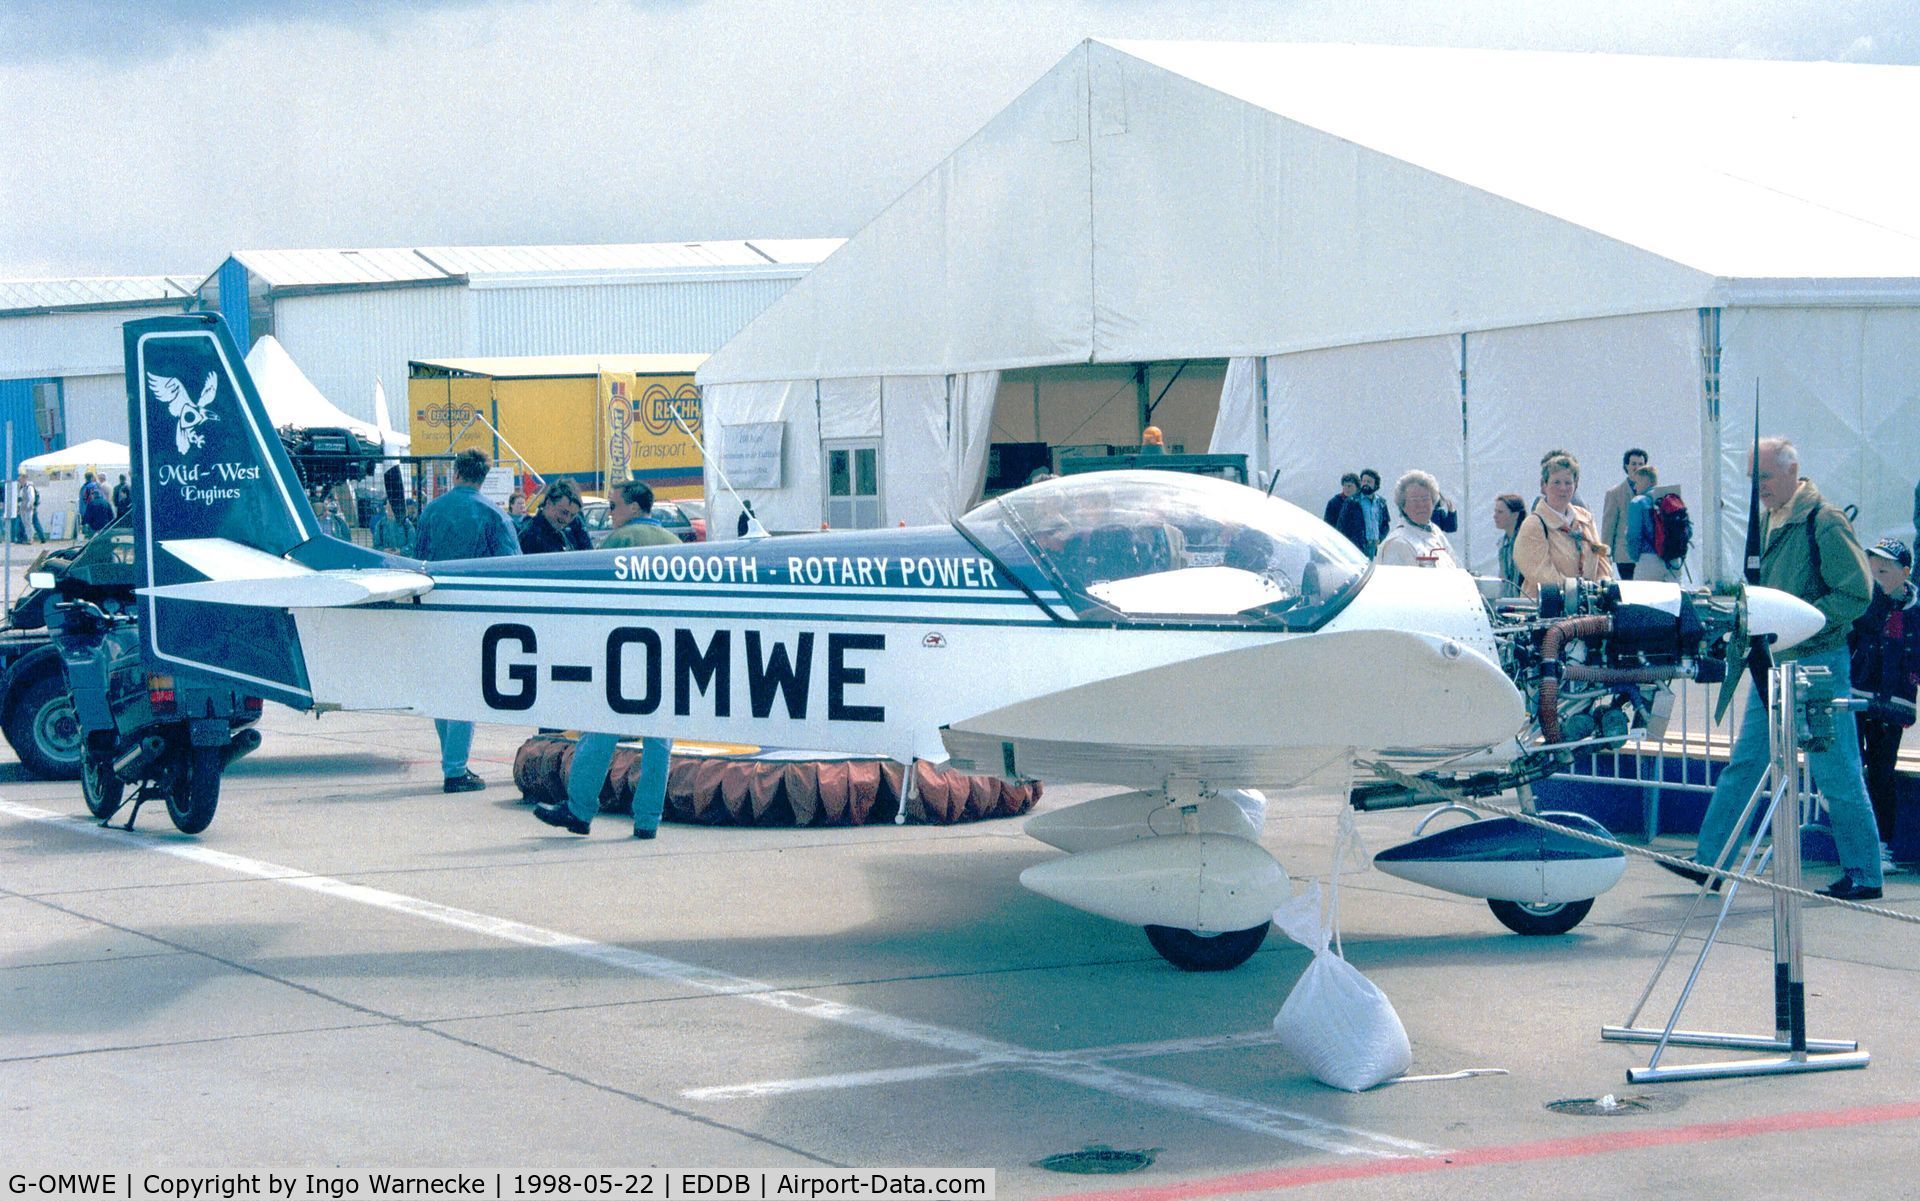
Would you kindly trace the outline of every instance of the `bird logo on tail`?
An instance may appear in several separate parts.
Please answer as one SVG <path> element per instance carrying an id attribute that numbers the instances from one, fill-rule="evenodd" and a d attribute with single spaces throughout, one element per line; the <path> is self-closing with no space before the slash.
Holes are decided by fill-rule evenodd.
<path id="1" fill-rule="evenodd" d="M 199 425 L 216 419 L 208 410 L 217 393 L 217 377 L 209 371 L 197 401 L 192 398 L 180 380 L 148 372 L 148 385 L 155 399 L 166 405 L 170 414 L 177 419 L 176 443 L 179 454 L 186 455 L 190 447 L 205 446 L 204 435 L 196 431 Z"/>

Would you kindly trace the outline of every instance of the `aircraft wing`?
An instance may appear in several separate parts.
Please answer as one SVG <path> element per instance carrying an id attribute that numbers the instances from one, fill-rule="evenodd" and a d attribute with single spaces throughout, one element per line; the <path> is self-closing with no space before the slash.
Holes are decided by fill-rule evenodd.
<path id="1" fill-rule="evenodd" d="M 424 573 L 392 568 L 372 568 L 318 571 L 239 543 L 217 538 L 162 541 L 160 546 L 208 580 L 139 589 L 140 594 L 163 598 L 263 608 L 330 608 L 369 604 L 421 596 L 431 590 L 435 581 Z"/>
<path id="2" fill-rule="evenodd" d="M 1511 739 L 1527 721 L 1523 698 L 1495 662 L 1449 638 L 1395 630 L 1367 629 L 1306 635 L 1174 663 L 1056 691 L 950 724 L 941 735 L 957 767 L 1150 787 L 1172 775 L 1204 779 L 1217 786 L 1263 786 L 1293 783 L 1361 751 L 1412 762 L 1451 756 Z"/>

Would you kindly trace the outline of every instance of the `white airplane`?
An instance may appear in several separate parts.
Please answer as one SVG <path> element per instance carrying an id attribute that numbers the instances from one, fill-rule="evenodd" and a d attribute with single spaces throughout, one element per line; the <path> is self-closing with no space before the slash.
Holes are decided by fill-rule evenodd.
<path id="1" fill-rule="evenodd" d="M 1264 789 L 1334 779 L 1368 806 L 1521 788 L 1565 765 L 1569 751 L 1658 724 L 1661 681 L 1718 677 L 1758 633 L 1788 646 L 1820 628 L 1818 611 L 1780 592 L 1717 600 L 1672 585 L 1568 586 L 1541 604 L 1490 604 L 1467 572 L 1372 566 L 1324 522 L 1247 487 L 1169 472 L 1116 472 L 1056 479 L 989 501 L 948 527 L 818 534 L 523 558 L 420 564 L 322 535 L 224 325 L 213 315 L 145 319 L 125 326 L 145 652 L 168 669 L 209 674 L 297 708 L 401 710 L 448 719 L 712 739 L 938 761 L 1007 778 L 1120 785 L 1132 791 L 1036 817 L 1026 829 L 1070 854 L 1025 872 L 1028 886 L 1072 905 L 1146 927 L 1158 951 L 1185 969 L 1232 967 L 1254 953 L 1289 882 L 1260 839 Z M 1481 821 L 1432 838 L 1378 857 L 1410 877 L 1490 901 L 1504 922 L 1530 934 L 1569 929 L 1622 873 L 1622 857 L 1529 829 Z M 179 450 L 178 417 L 155 398 L 217 378 L 198 444 Z"/>

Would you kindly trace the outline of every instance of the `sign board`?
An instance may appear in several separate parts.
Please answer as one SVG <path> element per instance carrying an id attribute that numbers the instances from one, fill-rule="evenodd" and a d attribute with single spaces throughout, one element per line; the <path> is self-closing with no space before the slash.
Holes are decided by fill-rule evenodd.
<path id="1" fill-rule="evenodd" d="M 735 488 L 778 489 L 784 487 L 783 438 L 785 423 L 773 422 L 725 426 L 720 452 L 721 468 Z"/>
<path id="2" fill-rule="evenodd" d="M 504 511 L 514 488 L 515 471 L 509 467 L 493 466 L 489 471 L 479 490 L 481 494 Z"/>
<path id="3" fill-rule="evenodd" d="M 646 481 L 664 498 L 699 495 L 703 459 L 696 439 L 702 428 L 701 398 L 691 376 L 651 376 L 604 372 L 600 375 L 601 451 L 608 486 L 633 478 Z"/>

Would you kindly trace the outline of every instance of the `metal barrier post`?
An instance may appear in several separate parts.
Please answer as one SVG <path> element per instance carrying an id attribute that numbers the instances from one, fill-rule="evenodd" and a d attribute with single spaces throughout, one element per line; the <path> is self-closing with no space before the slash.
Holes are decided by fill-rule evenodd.
<path id="1" fill-rule="evenodd" d="M 1802 903 L 1795 890 L 1800 888 L 1800 786 L 1801 714 L 1808 673 L 1796 663 L 1777 666 L 1770 676 L 1769 724 L 1772 791 L 1770 815 L 1774 899 L 1774 1035 L 1766 1036 L 1679 1030 L 1675 1028 L 1695 982 L 1713 947 L 1740 882 L 1733 880 L 1665 1029 L 1613 1025 L 1601 1029 L 1602 1041 L 1652 1043 L 1656 1046 L 1648 1067 L 1627 1070 L 1628 1082 L 1639 1083 L 1812 1072 L 1865 1067 L 1871 1059 L 1853 1040 L 1813 1040 L 1808 1038 L 1801 931 Z M 1667 1067 L 1658 1061 L 1668 1044 L 1786 1052 L 1786 1056 Z M 1743 868 L 1754 860 L 1762 835 L 1756 831 L 1743 859 Z M 1664 957 L 1642 997 L 1642 1005 L 1667 964 Z M 1737 828 L 1744 830 L 1759 788 Z M 1724 866 L 1730 856 L 1723 850 L 1718 862 Z"/>

